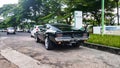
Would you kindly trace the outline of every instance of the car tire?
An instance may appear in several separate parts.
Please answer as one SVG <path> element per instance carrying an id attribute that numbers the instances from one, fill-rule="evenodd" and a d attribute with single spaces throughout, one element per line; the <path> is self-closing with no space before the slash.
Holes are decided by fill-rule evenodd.
<path id="1" fill-rule="evenodd" d="M 52 50 L 53 48 L 53 43 L 47 36 L 45 39 L 45 48 L 48 50 Z"/>
<path id="2" fill-rule="evenodd" d="M 9 34 L 7 31 L 7 36 Z"/>
<path id="3" fill-rule="evenodd" d="M 33 38 L 33 35 L 31 35 L 31 38 Z"/>
<path id="4" fill-rule="evenodd" d="M 72 45 L 74 46 L 73 47 L 79 48 L 80 46 L 81 45 L 77 43 Z"/>
<path id="5" fill-rule="evenodd" d="M 75 48 L 76 47 L 79 48 L 80 46 L 80 44 L 76 44 Z"/>

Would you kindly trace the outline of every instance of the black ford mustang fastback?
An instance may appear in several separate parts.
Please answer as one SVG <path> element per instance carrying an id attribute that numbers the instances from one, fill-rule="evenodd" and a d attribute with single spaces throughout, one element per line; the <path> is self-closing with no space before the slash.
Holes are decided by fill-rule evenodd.
<path id="1" fill-rule="evenodd" d="M 83 31 L 79 29 L 78 31 L 78 29 L 74 29 L 72 26 L 65 24 L 45 24 L 41 30 L 40 28 L 40 31 L 36 33 L 36 38 L 35 36 L 36 42 L 45 42 L 45 47 L 48 51 L 49 50 L 54 48 L 54 46 L 65 45 L 63 46 L 71 45 L 69 46 L 79 47 L 82 42 L 83 44 L 85 40 L 86 42 L 87 38 L 88 40 L 89 34 L 86 30 L 83 30 Z"/>

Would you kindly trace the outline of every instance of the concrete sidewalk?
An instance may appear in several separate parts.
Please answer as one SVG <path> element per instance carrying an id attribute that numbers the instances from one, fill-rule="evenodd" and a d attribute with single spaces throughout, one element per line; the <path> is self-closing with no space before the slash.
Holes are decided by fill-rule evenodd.
<path id="1" fill-rule="evenodd" d="M 19 52 L 10 48 L 5 48 L 7 49 L 1 50 L 1 55 L 3 56 L 8 60 L 16 65 L 20 68 L 51 68 L 50 65 L 46 65 L 42 64 L 38 61 L 34 59 Z"/>

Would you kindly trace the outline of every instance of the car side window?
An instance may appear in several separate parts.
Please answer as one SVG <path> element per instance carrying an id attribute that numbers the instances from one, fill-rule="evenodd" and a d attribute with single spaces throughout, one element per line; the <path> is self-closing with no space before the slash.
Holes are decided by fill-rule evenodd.
<path id="1" fill-rule="evenodd" d="M 46 26 L 45 24 L 41 30 L 41 32 L 47 31 L 46 30 Z"/>
<path id="2" fill-rule="evenodd" d="M 46 28 L 46 25 L 44 25 L 43 28 Z"/>

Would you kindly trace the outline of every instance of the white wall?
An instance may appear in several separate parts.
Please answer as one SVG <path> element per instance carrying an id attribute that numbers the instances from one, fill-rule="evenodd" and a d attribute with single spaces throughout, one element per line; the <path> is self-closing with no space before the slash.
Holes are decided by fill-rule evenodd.
<path id="1" fill-rule="evenodd" d="M 104 34 L 119 35 L 120 35 L 120 26 L 105 26 L 104 30 Z M 95 26 L 97 27 L 93 27 L 93 33 L 96 34 L 101 34 L 102 29 L 101 28 L 103 27 L 99 26 Z"/>

